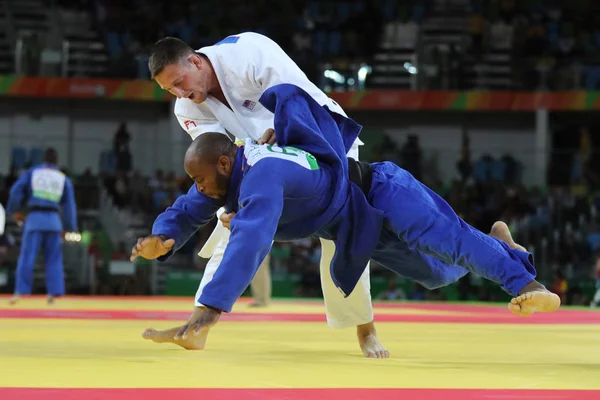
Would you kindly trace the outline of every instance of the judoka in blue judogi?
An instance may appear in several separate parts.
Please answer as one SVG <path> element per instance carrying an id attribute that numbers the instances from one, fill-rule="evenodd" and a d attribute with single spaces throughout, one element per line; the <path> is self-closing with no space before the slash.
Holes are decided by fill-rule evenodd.
<path id="1" fill-rule="evenodd" d="M 77 231 L 77 215 L 73 187 L 71 181 L 58 167 L 58 155 L 56 150 L 52 148 L 47 148 L 44 155 L 44 163 L 28 170 L 21 175 L 11 188 L 6 211 L 9 215 L 25 211 L 27 215 L 24 223 L 22 241 L 17 267 L 15 291 L 11 303 L 15 302 L 23 295 L 31 294 L 33 281 L 33 271 L 36 258 L 40 247 L 44 248 L 45 269 L 48 303 L 53 302 L 55 297 L 65 295 L 65 289 L 61 241 L 63 231 Z M 62 220 L 60 213 L 62 208 Z"/>
<path id="2" fill-rule="evenodd" d="M 194 326 L 196 333 L 216 322 L 221 311 L 229 312 L 235 302 L 247 287 L 260 263 L 270 250 L 272 240 L 284 241 L 314 236 L 335 240 L 336 252 L 331 267 L 332 279 L 345 295 L 350 294 L 370 258 L 387 268 L 432 289 L 453 283 L 470 271 L 497 283 L 514 298 L 509 306 L 513 312 L 528 315 L 536 311 L 555 311 L 560 305 L 560 299 L 536 281 L 532 255 L 513 243 L 505 224 L 497 224 L 500 239 L 482 233 L 461 220 L 445 201 L 402 169 L 390 162 L 368 164 L 346 159 L 345 154 L 362 129 L 352 120 L 331 112 L 317 103 L 301 89 L 292 85 L 284 84 L 268 89 L 259 101 L 274 114 L 278 146 L 258 145 L 250 141 L 238 149 L 224 134 L 207 133 L 195 139 L 185 155 L 185 170 L 196 184 L 156 219 L 151 236 L 140 239 L 132 251 L 132 258 L 139 256 L 165 261 L 201 227 L 207 224 L 221 206 L 236 214 L 231 223 L 231 237 L 220 268 L 198 300 L 209 308 Z"/>

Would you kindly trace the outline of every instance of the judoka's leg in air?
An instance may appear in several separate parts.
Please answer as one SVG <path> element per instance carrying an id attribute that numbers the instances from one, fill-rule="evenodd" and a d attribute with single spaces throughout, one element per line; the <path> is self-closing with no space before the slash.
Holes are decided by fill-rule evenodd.
<path id="1" fill-rule="evenodd" d="M 435 258 L 448 266 L 448 274 L 454 274 L 457 266 L 478 274 L 498 284 L 513 297 L 508 307 L 513 313 L 525 316 L 538 312 L 554 312 L 560 307 L 560 298 L 535 280 L 536 273 L 533 263 L 533 257 L 522 248 L 514 243 L 506 225 L 498 222 L 491 231 L 493 235 L 489 236 L 475 229 L 458 217 L 449 205 L 439 196 L 417 180 L 408 172 L 391 163 L 374 163 L 373 183 L 369 195 L 370 204 L 384 212 L 386 218 L 400 239 L 407 244 L 409 248 L 431 258 Z M 442 284 L 448 284 L 443 267 L 437 277 Z M 402 268 L 398 265 L 398 272 L 402 274 Z"/>

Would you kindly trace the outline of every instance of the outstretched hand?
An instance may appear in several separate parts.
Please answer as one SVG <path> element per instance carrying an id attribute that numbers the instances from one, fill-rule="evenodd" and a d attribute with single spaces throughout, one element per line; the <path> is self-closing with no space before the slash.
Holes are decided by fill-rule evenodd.
<path id="1" fill-rule="evenodd" d="M 162 235 L 152 235 L 140 238 L 139 239 L 132 249 L 130 259 L 133 263 L 139 256 L 149 260 L 155 259 L 166 254 L 171 250 L 175 243 L 175 240 L 166 237 Z"/>

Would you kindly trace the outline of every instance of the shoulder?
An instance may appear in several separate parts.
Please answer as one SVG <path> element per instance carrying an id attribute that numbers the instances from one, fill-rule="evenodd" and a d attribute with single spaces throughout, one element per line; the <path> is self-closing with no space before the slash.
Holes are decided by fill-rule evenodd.
<path id="1" fill-rule="evenodd" d="M 201 48 L 196 52 L 206 55 L 211 61 L 215 58 L 220 60 L 234 58 L 237 60 L 244 59 L 260 59 L 261 54 L 268 54 L 275 48 L 279 47 L 273 40 L 268 37 L 258 33 L 252 32 L 244 32 L 228 36 L 213 45 Z M 239 62 L 233 65 L 240 66 L 244 64 Z"/>

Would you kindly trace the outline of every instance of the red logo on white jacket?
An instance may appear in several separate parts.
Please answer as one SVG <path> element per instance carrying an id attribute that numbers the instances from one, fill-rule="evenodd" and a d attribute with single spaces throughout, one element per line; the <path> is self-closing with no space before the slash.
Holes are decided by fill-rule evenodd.
<path id="1" fill-rule="evenodd" d="M 184 123 L 185 126 L 188 131 L 190 129 L 190 125 L 193 125 L 194 128 L 197 127 L 196 123 L 192 120 L 185 120 Z"/>

